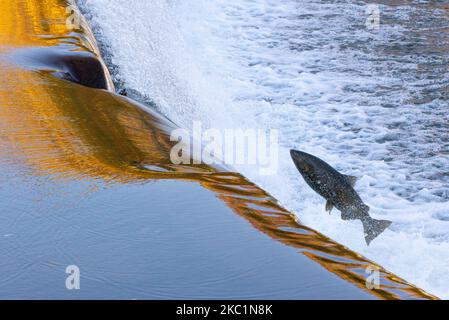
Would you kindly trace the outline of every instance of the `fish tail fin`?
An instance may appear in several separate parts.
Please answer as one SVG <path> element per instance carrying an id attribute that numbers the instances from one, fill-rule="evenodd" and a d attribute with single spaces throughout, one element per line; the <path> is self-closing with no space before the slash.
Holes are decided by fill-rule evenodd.
<path id="1" fill-rule="evenodd" d="M 377 237 L 382 233 L 392 224 L 392 221 L 386 220 L 377 220 L 367 216 L 367 217 L 361 220 L 363 225 L 365 237 L 365 240 L 368 246 L 376 237 Z"/>

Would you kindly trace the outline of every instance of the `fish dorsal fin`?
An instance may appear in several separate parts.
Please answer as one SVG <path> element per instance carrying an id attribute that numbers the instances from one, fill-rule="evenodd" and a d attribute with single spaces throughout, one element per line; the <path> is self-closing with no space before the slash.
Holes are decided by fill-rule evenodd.
<path id="1" fill-rule="evenodd" d="M 345 177 L 352 187 L 355 187 L 356 181 L 357 181 L 357 177 L 349 175 L 346 175 Z"/>
<path id="2" fill-rule="evenodd" d="M 333 208 L 333 204 L 329 201 L 326 202 L 325 210 L 329 212 L 330 215 Z"/>

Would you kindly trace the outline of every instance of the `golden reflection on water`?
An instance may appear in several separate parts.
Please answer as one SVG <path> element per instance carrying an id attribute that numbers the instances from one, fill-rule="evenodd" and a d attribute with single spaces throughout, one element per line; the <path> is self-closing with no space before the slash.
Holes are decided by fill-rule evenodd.
<path id="1" fill-rule="evenodd" d="M 61 44 L 61 36 L 67 40 L 71 38 L 70 31 L 65 23 L 68 17 L 67 8 L 70 2 L 63 0 L 32 0 L 28 1 L 20 0 L 16 1 L 8 0 L 2 0 L 1 3 L 0 40 L 3 46 L 1 50 L 27 46 L 48 46 Z M 90 50 L 94 51 L 95 44 L 85 43 Z M 80 19 L 81 27 L 87 30 L 85 20 Z"/>
<path id="2" fill-rule="evenodd" d="M 195 181 L 212 191 L 239 215 L 243 217 L 257 229 L 272 238 L 294 248 L 333 273 L 380 298 L 392 299 L 407 298 L 435 298 L 430 295 L 381 269 L 382 289 L 370 291 L 365 288 L 365 269 L 373 263 L 298 222 L 295 216 L 279 206 L 275 199 L 237 173 L 225 172 L 204 165 L 190 166 L 178 166 L 171 164 L 168 154 L 172 145 L 168 133 L 173 126 L 169 121 L 124 98 L 103 90 L 92 89 L 61 80 L 53 76 L 47 71 L 25 70 L 8 62 L 5 57 L 0 56 L 0 69 L 2 76 L 0 87 L 0 161 L 24 164 L 31 169 L 34 175 L 50 175 L 63 179 L 101 180 L 109 184 L 133 183 L 155 179 L 178 179 Z M 90 48 L 96 53 L 95 41 L 88 29 L 78 30 L 75 34 L 65 27 L 66 1 L 49 0 L 7 1 L 3 0 L 0 5 L 4 11 L 3 18 L 0 22 L 0 45 L 17 48 L 59 45 L 70 37 L 76 39 L 74 46 Z"/>

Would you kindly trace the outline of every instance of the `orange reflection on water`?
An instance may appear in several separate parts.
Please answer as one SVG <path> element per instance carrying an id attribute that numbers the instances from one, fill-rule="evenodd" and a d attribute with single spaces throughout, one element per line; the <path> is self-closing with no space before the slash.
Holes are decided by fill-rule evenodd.
<path id="1" fill-rule="evenodd" d="M 66 22 L 68 16 L 67 9 L 68 4 L 64 1 L 57 0 L 23 1 L 13 1 L 1 0 L 2 19 L 0 21 L 0 41 L 9 49 L 12 47 L 37 46 L 54 45 L 58 44 L 57 37 L 63 36 L 67 36 L 69 31 L 67 27 Z"/>

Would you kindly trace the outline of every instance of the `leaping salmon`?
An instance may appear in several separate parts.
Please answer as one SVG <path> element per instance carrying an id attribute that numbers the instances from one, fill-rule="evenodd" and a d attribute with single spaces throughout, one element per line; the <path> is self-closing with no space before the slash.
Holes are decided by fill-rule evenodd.
<path id="1" fill-rule="evenodd" d="M 358 194 L 354 189 L 356 178 L 352 176 L 344 175 L 340 173 L 324 161 L 310 154 L 301 151 L 291 150 L 290 152 L 294 163 L 308 185 L 315 191 L 327 200 L 326 205 L 326 211 L 331 212 L 334 207 L 341 211 L 341 218 L 344 220 L 354 220 L 358 219 L 362 222 L 365 234 L 365 240 L 367 245 L 393 223 L 387 220 L 377 220 L 370 217 L 369 212 L 369 207 L 363 202 Z"/>

